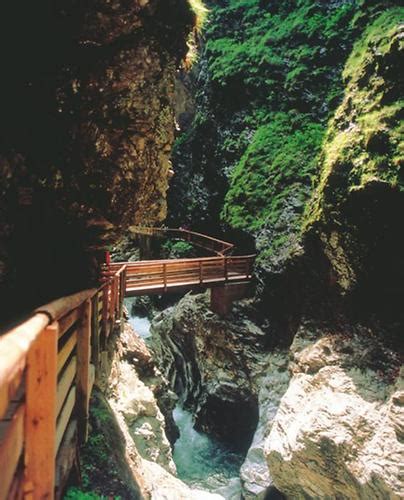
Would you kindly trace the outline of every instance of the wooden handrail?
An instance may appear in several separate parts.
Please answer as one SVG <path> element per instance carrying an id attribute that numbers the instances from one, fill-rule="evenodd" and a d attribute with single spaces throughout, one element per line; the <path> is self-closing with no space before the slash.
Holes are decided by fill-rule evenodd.
<path id="1" fill-rule="evenodd" d="M 186 263 L 191 264 L 195 262 L 205 261 L 220 262 L 224 261 L 222 256 L 218 256 L 216 257 L 200 257 L 171 259 L 167 259 L 145 260 L 129 262 L 118 262 L 110 264 L 110 269 L 114 270 L 121 267 L 124 263 L 127 267 L 136 266 L 142 266 L 146 267 L 151 264 L 176 263 Z M 256 256 L 254 253 L 249 255 L 235 256 L 226 256 L 225 258 L 230 261 L 233 260 L 246 261 L 254 261 Z"/>
<path id="2" fill-rule="evenodd" d="M 123 300 L 126 295 L 157 292 L 162 293 L 179 289 L 191 289 L 195 286 L 206 288 L 229 282 L 244 283 L 251 279 L 254 255 L 240 256 L 224 256 L 234 245 L 186 230 L 164 230 L 148 228 L 151 232 L 172 231 L 195 242 L 200 237 L 205 248 L 212 250 L 217 256 L 196 258 L 114 263 L 104 269 L 104 283 L 98 288 L 89 289 L 53 301 L 36 309 L 29 318 L 0 337 L 0 469 L 2 473 L 0 484 L 0 500 L 8 499 L 23 491 L 34 498 L 53 498 L 61 495 L 66 476 L 73 464 L 75 454 L 70 452 L 71 447 L 86 441 L 88 432 L 89 399 L 94 382 L 98 375 L 101 351 L 105 349 L 107 339 L 117 324 L 123 325 Z M 72 463 L 65 464 L 66 456 Z"/>
<path id="3" fill-rule="evenodd" d="M 151 236 L 164 236 L 177 235 L 181 239 L 189 242 L 214 253 L 218 255 L 223 255 L 234 248 L 234 244 L 206 235 L 198 232 L 192 231 L 182 228 L 175 229 L 169 228 L 143 227 L 144 226 L 131 226 L 130 231 L 135 234 L 139 234 Z"/>
<path id="4" fill-rule="evenodd" d="M 91 362 L 100 358 L 96 352 L 91 352 L 90 347 L 97 349 L 100 343 L 101 328 L 100 305 L 101 296 L 106 297 L 107 313 L 106 337 L 115 326 L 115 320 L 122 322 L 122 306 L 125 282 L 125 267 L 121 266 L 102 286 L 58 299 L 35 310 L 28 319 L 0 337 L 0 466 L 3 474 L 0 483 L 0 500 L 14 498 L 15 492 L 23 492 L 35 498 L 53 498 L 61 494 L 62 482 L 73 464 L 62 463 L 67 455 L 74 461 L 74 454 L 65 452 L 65 448 L 87 440 L 89 400 L 97 366 Z"/>

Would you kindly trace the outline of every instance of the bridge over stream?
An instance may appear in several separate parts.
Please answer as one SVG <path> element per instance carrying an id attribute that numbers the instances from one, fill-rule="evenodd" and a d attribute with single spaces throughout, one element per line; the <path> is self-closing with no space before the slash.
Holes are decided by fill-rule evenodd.
<path id="1" fill-rule="evenodd" d="M 215 255 L 210 257 L 113 263 L 104 270 L 104 281 L 101 286 L 58 299 L 37 309 L 23 321 L 0 337 L 0 500 L 61 498 L 69 475 L 76 462 L 77 447 L 87 441 L 90 398 L 93 386 L 102 378 L 108 356 L 107 344 L 112 333 L 124 329 L 123 300 L 127 296 L 211 288 L 211 307 L 221 315 L 227 312 L 233 299 L 243 297 L 251 280 L 254 255 L 232 256 L 233 244 L 184 229 L 166 230 L 150 228 L 131 228 L 134 233 L 158 237 L 163 236 L 184 240 Z"/>

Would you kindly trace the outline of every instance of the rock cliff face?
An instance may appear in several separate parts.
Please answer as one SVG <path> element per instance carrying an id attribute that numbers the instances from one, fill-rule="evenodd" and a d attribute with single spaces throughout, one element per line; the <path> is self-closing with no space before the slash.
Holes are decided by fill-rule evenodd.
<path id="1" fill-rule="evenodd" d="M 258 418 L 258 392 L 257 379 L 266 362 L 262 350 L 263 332 L 244 314 L 241 306 L 237 316 L 224 321 L 209 310 L 209 301 L 206 295 L 187 295 L 175 306 L 166 310 L 152 321 L 153 351 L 165 377 L 170 381 L 172 389 L 181 395 L 186 406 L 194 410 L 197 428 L 204 429 L 235 447 L 246 451 L 251 442 Z"/>
<path id="2" fill-rule="evenodd" d="M 397 372 L 400 366 L 398 357 L 384 346 L 381 338 L 374 332 L 359 326 L 354 329 L 342 328 L 342 332 L 329 331 L 307 324 L 300 328 L 291 347 L 291 382 L 282 400 L 269 434 L 265 440 L 265 453 L 271 475 L 277 487 L 290 498 L 314 498 L 397 499 L 401 497 L 404 486 L 399 471 L 404 451 L 403 438 L 403 379 L 397 379 Z"/>
<path id="3" fill-rule="evenodd" d="M 64 0 L 54 5 L 50 2 L 27 6 L 23 16 L 17 6 L 4 6 L 1 23 L 1 52 L 7 74 L 0 85 L 1 130 L 0 163 L 0 291 L 9 306 L 15 301 L 14 291 L 24 289 L 26 302 L 30 305 L 53 296 L 82 288 L 95 279 L 98 254 L 129 225 L 137 222 L 150 223 L 163 220 L 165 216 L 170 151 L 174 137 L 174 86 L 176 69 L 188 50 L 186 40 L 195 22 L 195 15 L 187 0 L 136 0 L 132 2 L 93 0 L 82 5 L 74 1 Z M 46 265 L 47 273 L 37 272 Z"/>
<path id="4" fill-rule="evenodd" d="M 175 306 L 156 317 L 152 328 L 155 353 L 165 375 L 171 382 L 171 386 L 183 395 L 186 404 L 194 409 L 197 425 L 231 443 L 240 445 L 239 434 L 250 443 L 240 474 L 244 499 L 264 499 L 274 486 L 289 498 L 399 498 L 403 485 L 400 481 L 399 464 L 404 451 L 402 442 L 403 398 L 403 381 L 399 378 L 400 360 L 396 352 L 386 346 L 384 332 L 358 323 L 321 324 L 316 320 L 303 320 L 290 349 L 266 351 L 263 347 L 264 332 L 249 320 L 253 317 L 251 303 L 239 304 L 225 321 L 208 311 L 207 295 L 188 295 Z M 258 407 L 258 418 L 254 411 L 245 412 L 246 402 L 255 400 Z"/>
<path id="5" fill-rule="evenodd" d="M 402 150 L 400 153 L 402 105 L 398 99 L 402 89 L 402 83 L 397 76 L 396 69 L 403 54 L 403 29 L 401 21 L 404 13 L 402 8 L 388 9 L 371 23 L 357 42 L 345 66 L 344 73 L 345 89 L 343 101 L 330 124 L 321 156 L 321 176 L 307 215 L 306 227 L 317 232 L 330 262 L 336 283 L 344 293 L 354 290 L 372 300 L 371 308 L 383 301 L 383 295 L 388 293 L 394 301 L 395 293 L 402 293 L 404 280 L 404 267 L 402 261 L 403 243 L 398 230 L 399 223 L 397 218 L 404 208 Z"/>

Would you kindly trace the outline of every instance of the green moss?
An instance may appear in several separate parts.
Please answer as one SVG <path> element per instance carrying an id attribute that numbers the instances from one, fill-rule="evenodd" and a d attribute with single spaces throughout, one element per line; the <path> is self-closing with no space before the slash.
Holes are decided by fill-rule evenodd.
<path id="1" fill-rule="evenodd" d="M 64 497 L 64 500 L 116 500 L 120 500 L 121 497 L 117 496 L 113 497 L 109 496 L 105 496 L 90 492 L 85 492 L 77 488 L 70 488 Z"/>
<path id="2" fill-rule="evenodd" d="M 207 29 L 207 53 L 212 81 L 224 88 L 236 86 L 238 82 L 243 82 L 243 91 L 255 99 L 261 97 L 275 106 L 280 101 L 305 101 L 305 96 L 301 93 L 311 94 L 311 99 L 319 105 L 326 94 L 330 83 L 335 77 L 334 65 L 341 59 L 341 48 L 348 44 L 352 30 L 349 24 L 357 9 L 354 1 L 336 6 L 329 6 L 308 0 L 302 0 L 298 2 L 282 2 L 282 6 L 271 6 L 265 9 L 258 0 L 227 1 L 224 8 L 216 10 L 211 23 Z M 236 29 L 226 31 L 225 36 L 221 36 L 223 29 L 218 22 L 219 18 L 223 22 L 227 22 Z"/>
<path id="3" fill-rule="evenodd" d="M 400 25 L 404 19 L 404 8 L 392 8 L 380 15 L 365 31 L 361 39 L 357 41 L 343 71 L 346 86 L 344 99 L 329 126 L 321 159 L 322 168 L 319 183 L 305 219 L 305 227 L 309 227 L 315 222 L 325 218 L 338 219 L 340 206 L 347 198 L 349 193 L 363 189 L 370 183 L 386 183 L 400 190 L 404 190 L 403 179 L 403 133 L 402 116 L 404 107 L 403 100 L 397 100 L 400 86 L 397 70 L 403 47 Z"/>
<path id="4" fill-rule="evenodd" d="M 320 149 L 324 130 L 322 126 L 311 121 L 309 117 L 293 113 L 275 113 L 270 123 L 259 128 L 255 134 L 251 143 L 231 175 L 230 189 L 227 194 L 222 215 L 225 221 L 235 228 L 257 231 L 268 225 L 274 226 L 278 223 L 281 214 L 288 204 L 293 204 L 293 214 L 302 214 L 308 188 L 311 186 L 311 177 L 316 172 L 317 162 L 317 155 Z M 279 231 L 280 240 L 284 241 L 286 236 Z"/>
<path id="5" fill-rule="evenodd" d="M 402 14 L 402 8 L 390 7 L 395 1 L 350 0 L 339 2 L 319 2 L 312 0 L 288 0 L 280 2 L 267 2 L 260 0 L 223 0 L 211 4 L 209 21 L 204 28 L 205 45 L 197 81 L 197 111 L 191 128 L 177 142 L 174 157 L 176 175 L 171 185 L 169 196 L 172 220 L 182 225 L 185 221 L 200 229 L 216 227 L 221 223 L 256 235 L 260 260 L 276 260 L 298 246 L 307 223 L 318 219 L 325 209 L 336 221 L 340 203 L 352 192 L 376 180 L 399 186 L 402 180 L 399 118 L 402 108 L 391 72 L 397 71 L 398 39 L 394 31 Z"/>

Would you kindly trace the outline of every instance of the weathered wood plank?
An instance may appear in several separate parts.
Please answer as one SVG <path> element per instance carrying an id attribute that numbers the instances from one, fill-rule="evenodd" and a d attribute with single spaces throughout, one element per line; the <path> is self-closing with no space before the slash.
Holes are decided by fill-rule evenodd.
<path id="1" fill-rule="evenodd" d="M 57 393 L 56 414 L 58 417 L 69 390 L 75 378 L 77 369 L 77 358 L 78 357 L 74 356 L 64 371 L 60 380 L 57 387 Z"/>
<path id="2" fill-rule="evenodd" d="M 97 289 L 90 289 L 86 290 L 58 299 L 35 310 L 35 313 L 43 313 L 45 314 L 54 321 L 59 319 L 74 309 L 78 307 L 86 300 L 91 297 L 96 293 Z"/>
<path id="3" fill-rule="evenodd" d="M 62 498 L 63 493 L 72 468 L 76 461 L 77 457 L 77 423 L 75 420 L 71 420 L 64 434 L 56 459 L 56 489 L 55 496 L 57 499 Z"/>
<path id="4" fill-rule="evenodd" d="M 57 352 L 58 324 L 54 323 L 41 332 L 28 354 L 27 361 L 26 386 L 25 450 L 25 481 L 33 487 L 34 498 L 52 498 L 55 484 L 55 466 L 54 462 L 55 450 L 56 409 L 57 373 Z"/>
<path id="5" fill-rule="evenodd" d="M 56 432 L 56 441 L 55 452 L 53 456 L 53 461 L 58 451 L 64 434 L 73 410 L 74 408 L 76 397 L 76 388 L 72 387 L 64 404 L 61 412 L 59 417 L 57 421 Z"/>
<path id="6" fill-rule="evenodd" d="M 8 493 L 7 500 L 22 500 L 24 497 L 24 479 L 23 468 L 19 465 L 18 465 L 11 485 Z M 28 498 L 27 496 L 27 500 L 29 500 Z"/>
<path id="7" fill-rule="evenodd" d="M 99 304 L 98 295 L 93 298 L 92 306 L 91 323 L 91 359 L 97 370 L 99 364 L 100 342 L 100 325 L 99 308 Z"/>
<path id="8" fill-rule="evenodd" d="M 77 343 L 77 330 L 73 331 L 71 335 L 67 341 L 65 343 L 59 352 L 57 358 L 57 368 L 58 374 L 60 373 L 68 358 L 75 347 Z"/>
<path id="9" fill-rule="evenodd" d="M 79 316 L 79 309 L 77 308 L 72 311 L 66 315 L 62 317 L 59 321 L 59 338 L 61 338 L 74 323 L 78 320 Z"/>
<path id="10" fill-rule="evenodd" d="M 0 423 L 0 469 L 1 473 L 0 490 L 0 499 L 6 499 L 12 485 L 15 472 L 22 452 L 24 440 L 24 425 L 25 405 L 20 405 L 10 421 Z"/>
<path id="11" fill-rule="evenodd" d="M 20 388 L 23 376 L 23 370 L 21 366 L 15 373 L 11 375 L 11 379 L 7 381 L 3 382 L 3 384 L 0 388 L 0 419 L 4 417 L 7 411 L 8 406 L 15 396 Z"/>

